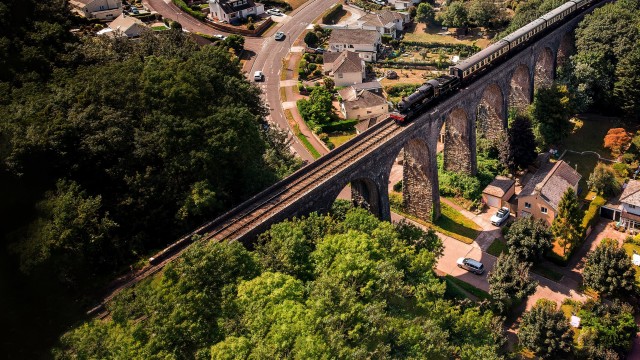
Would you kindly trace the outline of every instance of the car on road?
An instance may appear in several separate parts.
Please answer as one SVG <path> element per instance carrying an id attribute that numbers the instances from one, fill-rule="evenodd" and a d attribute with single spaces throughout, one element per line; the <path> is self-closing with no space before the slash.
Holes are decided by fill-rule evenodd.
<path id="1" fill-rule="evenodd" d="M 266 13 L 270 15 L 279 16 L 283 16 L 284 14 L 278 9 L 270 9 L 266 10 Z"/>
<path id="2" fill-rule="evenodd" d="M 457 266 L 468 271 L 477 274 L 475 275 L 479 275 L 483 274 L 485 269 L 483 264 L 479 261 L 469 258 L 464 258 L 462 257 L 457 259 Z"/>
<path id="3" fill-rule="evenodd" d="M 496 226 L 500 226 L 508 219 L 510 215 L 510 211 L 508 207 L 503 207 L 497 211 L 490 219 L 492 225 Z"/>
<path id="4" fill-rule="evenodd" d="M 285 34 L 282 32 L 280 31 L 275 34 L 275 39 L 276 41 L 280 41 L 284 39 L 285 38 Z"/>
<path id="5" fill-rule="evenodd" d="M 262 71 L 258 70 L 259 71 L 255 71 L 254 76 L 254 81 L 259 82 L 264 80 L 264 75 Z"/>
<path id="6" fill-rule="evenodd" d="M 214 36 L 213 34 L 213 37 L 221 40 L 225 40 L 227 37 L 223 35 L 219 34 L 215 34 Z"/>

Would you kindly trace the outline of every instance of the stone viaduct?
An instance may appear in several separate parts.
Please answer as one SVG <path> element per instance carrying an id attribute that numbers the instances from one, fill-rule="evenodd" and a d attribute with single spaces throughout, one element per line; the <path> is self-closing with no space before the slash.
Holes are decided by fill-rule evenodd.
<path id="1" fill-rule="evenodd" d="M 244 231 L 236 239 L 248 243 L 272 224 L 292 217 L 329 209 L 343 188 L 350 184 L 353 202 L 365 207 L 382 219 L 390 219 L 390 211 L 388 189 L 390 170 L 399 154 L 403 151 L 403 199 L 406 212 L 423 220 L 430 221 L 440 216 L 440 206 L 436 152 L 438 139 L 444 134 L 444 166 L 445 170 L 476 174 L 476 144 L 478 136 L 494 139 L 506 130 L 508 109 L 512 107 L 521 108 L 531 103 L 535 89 L 550 85 L 554 79 L 557 65 L 566 60 L 573 44 L 573 31 L 584 15 L 593 9 L 587 9 L 584 13 L 572 19 L 483 75 L 471 84 L 451 96 L 405 126 L 389 140 L 375 144 L 375 150 L 357 158 L 348 166 L 336 171 L 329 179 L 324 179 L 289 205 L 281 209 L 267 221 Z"/>

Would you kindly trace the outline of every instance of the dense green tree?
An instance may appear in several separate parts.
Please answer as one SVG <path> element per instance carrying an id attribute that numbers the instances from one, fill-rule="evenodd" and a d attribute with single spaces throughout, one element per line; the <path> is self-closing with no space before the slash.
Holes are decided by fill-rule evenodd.
<path id="1" fill-rule="evenodd" d="M 501 313 L 503 313 L 530 295 L 534 293 L 538 283 L 529 277 L 529 272 L 531 264 L 520 260 L 515 254 L 503 254 L 498 257 L 493 270 L 488 274 L 489 292 L 495 301 L 496 306 Z"/>
<path id="2" fill-rule="evenodd" d="M 317 86 L 312 89 L 309 99 L 303 99 L 298 102 L 298 108 L 301 114 L 304 119 L 312 129 L 331 122 L 335 117 L 332 101 L 332 94 L 324 87 Z"/>
<path id="3" fill-rule="evenodd" d="M 627 0 L 604 5 L 585 17 L 576 30 L 576 54 L 571 61 L 578 86 L 577 91 L 584 93 L 590 104 L 601 109 L 621 109 L 631 116 L 636 116 L 632 109 L 637 109 L 638 98 L 636 85 L 640 76 L 634 69 L 637 64 L 638 52 L 640 48 L 640 29 L 636 26 L 628 26 L 628 24 L 638 24 L 640 20 L 640 5 L 637 0 Z"/>
<path id="4" fill-rule="evenodd" d="M 245 38 L 242 36 L 234 34 L 228 36 L 227 37 L 223 42 L 225 45 L 234 50 L 236 54 L 241 54 L 239 53 L 243 51 L 244 47 Z"/>
<path id="5" fill-rule="evenodd" d="M 531 217 L 520 217 L 512 224 L 505 236 L 506 241 L 509 248 L 509 252 L 517 255 L 520 260 L 532 262 L 540 259 L 548 251 L 552 249 L 552 245 L 553 235 L 544 220 L 538 219 Z"/>
<path id="6" fill-rule="evenodd" d="M 91 197 L 75 181 L 59 180 L 56 185 L 56 190 L 46 194 L 44 200 L 37 204 L 38 212 L 38 219 L 28 227 L 24 236 L 26 240 L 17 246 L 21 259 L 22 268 L 27 272 L 42 265 L 46 270 L 56 273 L 58 278 L 64 282 L 73 283 L 83 270 L 93 269 L 93 274 L 106 268 L 111 270 L 119 264 L 108 254 L 118 252 L 118 243 L 111 238 L 117 225 L 103 208 L 101 196 Z"/>
<path id="7" fill-rule="evenodd" d="M 588 254 L 583 274 L 583 280 L 585 285 L 593 289 L 603 295 L 617 297 L 630 294 L 635 288 L 635 272 L 630 258 L 614 239 L 604 239 L 602 243 L 593 251 Z"/>
<path id="8" fill-rule="evenodd" d="M 508 142 L 510 150 L 507 165 L 511 172 L 514 173 L 516 169 L 525 169 L 534 162 L 537 156 L 535 136 L 533 131 L 531 122 L 528 117 L 521 115 L 517 115 L 510 125 L 508 132 Z"/>
<path id="9" fill-rule="evenodd" d="M 469 8 L 468 13 L 469 21 L 475 25 L 483 27 L 487 27 L 491 26 L 492 22 L 496 20 L 500 12 L 500 11 L 496 4 L 493 0 L 473 0 Z"/>
<path id="10" fill-rule="evenodd" d="M 531 115 L 533 123 L 541 137 L 539 141 L 546 145 L 558 144 L 568 136 L 573 126 L 569 120 L 573 112 L 571 105 L 570 96 L 566 86 L 554 83 L 551 87 L 536 90 L 531 108 Z"/>
<path id="11" fill-rule="evenodd" d="M 582 344 L 584 354 L 593 358 L 606 358 L 607 354 L 611 355 L 611 351 L 615 355 L 614 359 L 623 358 L 631 349 L 634 338 L 638 331 L 638 326 L 635 321 L 634 316 L 634 310 L 631 305 L 617 301 L 611 303 L 588 301 L 579 308 L 578 315 L 581 319 L 581 331 L 579 340 Z"/>
<path id="12" fill-rule="evenodd" d="M 587 182 L 589 188 L 604 196 L 608 197 L 616 195 L 620 190 L 620 185 L 616 178 L 615 179 L 615 174 L 612 169 L 608 166 L 598 162 L 593 172 L 591 173 Z"/>
<path id="13" fill-rule="evenodd" d="M 319 39 L 315 32 L 310 31 L 305 35 L 304 40 L 305 44 L 310 47 L 316 47 Z"/>
<path id="14" fill-rule="evenodd" d="M 545 299 L 540 299 L 536 303 L 530 310 L 524 313 L 518 334 L 518 338 L 523 346 L 532 351 L 541 358 L 546 359 L 555 359 L 567 357 L 571 351 L 572 347 L 572 332 L 570 328 L 569 323 L 562 312 L 558 310 L 555 302 Z"/>
<path id="15" fill-rule="evenodd" d="M 467 10 L 463 2 L 459 1 L 455 1 L 448 5 L 444 11 L 440 16 L 440 21 L 444 26 L 453 27 L 459 28 L 468 26 L 468 15 Z"/>
<path id="16" fill-rule="evenodd" d="M 583 215 L 577 196 L 573 188 L 569 187 L 563 195 L 558 205 L 558 211 L 552 223 L 551 229 L 554 235 L 559 240 L 559 244 L 563 247 L 563 253 L 566 253 L 567 249 L 573 247 L 580 240 L 583 235 L 582 223 Z"/>
<path id="17" fill-rule="evenodd" d="M 423 23 L 428 26 L 430 23 L 434 22 L 435 18 L 435 11 L 431 5 L 427 3 L 420 3 L 417 8 L 415 17 L 417 21 Z"/>
<path id="18" fill-rule="evenodd" d="M 254 255 L 237 243 L 197 243 L 157 277 L 121 294 L 109 306 L 112 319 L 88 322 L 67 333 L 55 353 L 56 358 L 207 358 L 216 359 L 373 358 L 468 359 L 480 354 L 487 359 L 500 359 L 498 352 L 503 337 L 501 321 L 490 312 L 465 302 L 457 303 L 444 299 L 446 284 L 432 271 L 442 245 L 433 232 L 425 233 L 411 225 L 382 222 L 362 209 L 350 209 L 341 221 L 329 216 L 313 215 L 275 225 L 264 237 L 281 244 L 267 249 L 263 243 Z M 305 260 L 293 259 L 285 247 L 290 245 L 309 255 Z M 302 264 L 291 274 L 284 274 L 273 269 L 284 264 Z M 266 264 L 267 268 L 260 270 L 258 263 Z"/>
<path id="19" fill-rule="evenodd" d="M 517 8 L 514 9 L 515 13 L 505 30 L 495 38 L 501 38 L 524 26 L 530 22 L 536 19 L 566 2 L 563 0 L 530 0 L 518 2 Z"/>

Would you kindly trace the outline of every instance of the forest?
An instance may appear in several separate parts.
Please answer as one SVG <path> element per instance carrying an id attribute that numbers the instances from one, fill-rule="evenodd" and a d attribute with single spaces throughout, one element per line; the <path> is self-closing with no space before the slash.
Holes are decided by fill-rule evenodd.
<path id="1" fill-rule="evenodd" d="M 175 28 L 157 35 L 150 31 L 136 41 L 81 34 L 93 24 L 71 16 L 64 2 L 2 0 L 0 6 L 0 198 L 2 261 L 0 287 L 5 305 L 19 307 L 27 301 L 27 288 L 38 288 L 45 284 L 56 284 L 54 291 L 68 292 L 79 305 L 117 275 L 126 272 L 155 251 L 297 169 L 302 164 L 291 155 L 284 134 L 269 127 L 264 118 L 266 111 L 260 99 L 260 90 L 245 79 L 238 59 L 227 46 L 198 46 L 190 36 Z M 25 309 L 26 315 L 17 308 L 7 314 L 10 332 L 27 330 L 37 310 Z M 48 304 L 57 294 L 47 293 Z"/>
<path id="2" fill-rule="evenodd" d="M 329 215 L 312 214 L 308 217 L 279 223 L 262 235 L 255 251 L 248 251 L 238 243 L 198 242 L 159 276 L 121 294 L 110 304 L 111 320 L 92 320 L 66 334 L 55 352 L 56 358 L 110 358 L 283 359 L 287 358 L 338 359 L 400 358 L 417 359 L 498 359 L 503 339 L 501 320 L 490 311 L 468 300 L 452 299 L 443 280 L 437 277 L 433 269 L 442 251 L 442 243 L 433 231 L 425 232 L 412 225 L 382 222 L 362 208 L 347 209 L 339 203 Z"/>

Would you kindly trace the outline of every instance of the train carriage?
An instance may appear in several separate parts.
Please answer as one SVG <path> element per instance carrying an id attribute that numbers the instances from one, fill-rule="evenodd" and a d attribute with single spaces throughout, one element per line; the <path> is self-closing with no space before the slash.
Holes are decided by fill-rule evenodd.
<path id="1" fill-rule="evenodd" d="M 529 40 L 537 35 L 541 32 L 546 28 L 546 21 L 542 19 L 537 19 L 519 29 L 503 38 L 503 40 L 509 42 L 509 51 L 512 51 L 517 48 L 521 46 L 526 44 Z"/>
<path id="2" fill-rule="evenodd" d="M 462 80 L 467 80 L 476 76 L 491 63 L 497 59 L 505 55 L 509 49 L 509 43 L 505 41 L 500 40 L 470 57 L 453 66 L 450 67 L 450 74 L 457 77 Z"/>
<path id="3" fill-rule="evenodd" d="M 540 19 L 546 20 L 546 27 L 548 28 L 557 23 L 562 21 L 566 17 L 572 14 L 576 9 L 576 3 L 570 1 L 550 11 L 544 15 Z"/>

